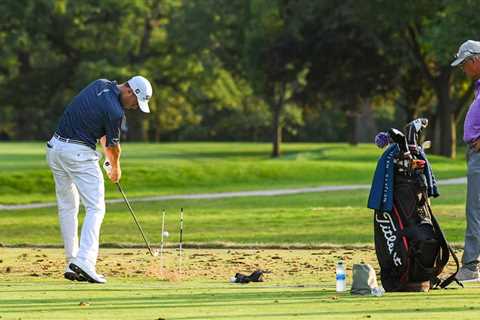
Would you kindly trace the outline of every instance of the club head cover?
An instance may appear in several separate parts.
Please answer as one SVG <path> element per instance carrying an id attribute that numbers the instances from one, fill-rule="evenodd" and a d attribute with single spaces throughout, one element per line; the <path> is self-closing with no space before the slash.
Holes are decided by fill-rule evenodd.
<path id="1" fill-rule="evenodd" d="M 400 150 L 405 156 L 409 156 L 410 154 L 405 135 L 399 130 L 394 128 L 390 128 L 388 132 L 390 138 L 393 142 L 398 144 Z"/>
<path id="2" fill-rule="evenodd" d="M 387 146 L 390 142 L 390 140 L 389 136 L 387 132 L 379 132 L 375 137 L 375 143 L 377 146 L 378 147 L 382 149 Z"/>

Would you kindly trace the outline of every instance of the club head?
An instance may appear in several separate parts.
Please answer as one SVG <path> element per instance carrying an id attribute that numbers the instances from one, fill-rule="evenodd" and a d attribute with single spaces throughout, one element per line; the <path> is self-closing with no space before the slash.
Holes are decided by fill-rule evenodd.
<path id="1" fill-rule="evenodd" d="M 420 132 L 422 129 L 427 127 L 428 125 L 428 119 L 426 118 L 418 118 L 414 120 L 409 124 L 413 125 L 416 131 L 416 132 Z"/>
<path id="2" fill-rule="evenodd" d="M 409 123 L 405 126 L 406 138 L 409 145 L 413 145 L 417 146 L 419 141 L 419 137 L 423 129 L 427 127 L 428 125 L 428 119 L 426 118 L 417 118 Z"/>

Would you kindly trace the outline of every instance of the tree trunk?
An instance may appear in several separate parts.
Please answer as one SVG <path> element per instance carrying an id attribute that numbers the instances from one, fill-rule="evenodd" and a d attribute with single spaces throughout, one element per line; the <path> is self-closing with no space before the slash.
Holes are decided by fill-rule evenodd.
<path id="1" fill-rule="evenodd" d="M 272 131 L 272 141 L 273 145 L 271 157 L 276 158 L 280 156 L 280 145 L 282 141 L 282 130 L 281 117 L 285 103 L 286 83 L 282 81 L 280 84 L 274 85 L 268 90 L 269 94 L 267 97 L 266 101 L 269 101 L 269 104 L 272 111 Z"/>
<path id="2" fill-rule="evenodd" d="M 448 106 L 439 106 L 438 122 L 440 141 L 435 143 L 439 146 L 439 154 L 454 159 L 456 156 L 456 127 L 455 118 L 453 112 L 449 110 Z M 443 112 L 440 110 L 445 110 Z"/>
<path id="3" fill-rule="evenodd" d="M 355 137 L 357 138 L 351 139 L 360 142 L 364 142 L 371 143 L 374 139 L 377 132 L 377 127 L 375 121 L 370 99 L 360 99 L 360 112 L 355 118 Z"/>
<path id="4" fill-rule="evenodd" d="M 437 126 L 440 140 L 434 143 L 438 146 L 433 150 L 438 154 L 454 159 L 456 156 L 456 125 L 454 109 L 452 103 L 449 92 L 449 80 L 448 75 L 443 76 L 439 77 L 439 84 L 437 94 L 438 103 L 436 124 Z"/>
<path id="5" fill-rule="evenodd" d="M 272 158 L 276 158 L 280 156 L 280 146 L 282 138 L 282 128 L 280 122 L 281 108 L 277 106 L 278 107 L 275 107 L 272 113 L 273 118 L 272 121 L 272 126 L 273 132 L 272 138 L 273 136 L 272 144 L 273 142 L 273 147 L 271 156 Z"/>
<path id="6" fill-rule="evenodd" d="M 346 116 L 347 124 L 348 128 L 347 137 L 347 142 L 351 145 L 355 146 L 358 145 L 359 140 L 357 134 L 357 128 L 356 130 L 357 124 L 358 114 L 355 112 L 351 111 L 347 111 Z"/>
<path id="7" fill-rule="evenodd" d="M 127 122 L 128 126 L 127 139 L 130 141 L 141 141 L 145 139 L 144 126 L 144 121 L 143 116 L 137 109 L 137 112 L 130 112 L 126 113 Z"/>

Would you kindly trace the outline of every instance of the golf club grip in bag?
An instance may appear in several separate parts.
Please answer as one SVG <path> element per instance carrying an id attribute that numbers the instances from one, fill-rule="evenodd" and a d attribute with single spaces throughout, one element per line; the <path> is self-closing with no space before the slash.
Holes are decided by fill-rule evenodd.
<path id="1" fill-rule="evenodd" d="M 443 289 L 454 280 L 455 273 L 442 282 L 438 277 L 446 266 L 451 254 L 457 264 L 457 272 L 459 266 L 457 258 L 446 240 L 442 231 L 429 206 L 427 197 L 418 177 L 412 176 L 395 175 L 394 190 L 394 201 L 392 213 L 375 210 L 374 217 L 374 228 L 375 246 L 377 257 L 381 270 L 381 279 L 383 287 L 387 292 L 398 291 L 427 291 L 431 288 L 439 286 Z"/>

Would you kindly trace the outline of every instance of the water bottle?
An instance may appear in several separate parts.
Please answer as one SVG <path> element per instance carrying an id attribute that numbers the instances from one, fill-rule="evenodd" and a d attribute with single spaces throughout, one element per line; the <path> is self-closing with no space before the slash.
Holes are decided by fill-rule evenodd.
<path id="1" fill-rule="evenodd" d="M 346 291 L 346 271 L 344 262 L 340 260 L 337 264 L 336 267 L 336 291 L 338 292 L 342 292 Z"/>

